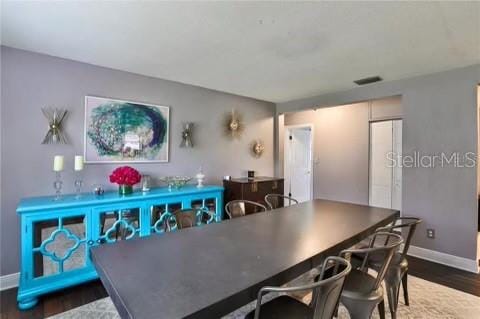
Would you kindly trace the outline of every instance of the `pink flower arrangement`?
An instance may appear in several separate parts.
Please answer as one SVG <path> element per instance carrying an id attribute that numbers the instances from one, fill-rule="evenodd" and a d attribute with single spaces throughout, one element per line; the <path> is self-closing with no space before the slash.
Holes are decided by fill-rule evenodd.
<path id="1" fill-rule="evenodd" d="M 109 177 L 109 179 L 111 183 L 115 183 L 119 185 L 125 185 L 132 186 L 140 182 L 141 178 L 141 176 L 139 172 L 133 168 L 128 166 L 123 166 L 115 169 Z"/>

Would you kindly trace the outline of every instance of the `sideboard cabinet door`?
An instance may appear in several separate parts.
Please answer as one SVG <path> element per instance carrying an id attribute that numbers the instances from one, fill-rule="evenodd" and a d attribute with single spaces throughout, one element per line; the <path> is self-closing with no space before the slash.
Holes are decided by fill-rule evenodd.
<path id="1" fill-rule="evenodd" d="M 115 205 L 100 207 L 96 207 L 92 210 L 92 214 L 93 224 L 92 222 L 93 245 L 97 245 L 107 243 L 114 243 L 121 240 L 128 240 L 140 236 L 141 223 L 144 222 L 142 215 L 143 208 L 141 204 L 128 203 L 130 204 Z"/>
<path id="2" fill-rule="evenodd" d="M 149 212 L 148 221 L 148 231 L 151 233 L 156 233 L 158 234 L 166 232 L 168 229 L 175 230 L 176 228 L 176 221 L 174 217 L 174 212 L 183 208 L 185 208 L 182 204 L 182 199 L 176 199 L 172 201 L 165 201 L 151 202 L 147 204 L 147 208 Z"/>
<path id="3" fill-rule="evenodd" d="M 74 209 L 64 209 L 39 212 L 32 214 L 26 214 L 22 216 L 22 250 L 20 286 L 18 292 L 19 307 L 24 310 L 36 304 L 37 300 L 36 296 L 44 291 L 50 291 L 52 286 L 58 289 L 70 286 L 76 282 L 80 283 L 95 278 L 96 273 L 88 258 L 91 239 L 90 226 L 90 210 L 86 208 L 78 208 Z"/>
<path id="4" fill-rule="evenodd" d="M 55 217 L 47 218 L 38 218 L 41 216 L 37 216 L 30 218 L 30 226 L 32 230 L 32 255 L 26 258 L 32 262 L 31 274 L 32 278 L 39 279 L 64 273 L 70 271 L 81 269 L 87 267 L 88 243 L 90 234 L 88 234 L 89 216 L 88 212 L 76 211 L 70 211 L 56 212 Z"/>

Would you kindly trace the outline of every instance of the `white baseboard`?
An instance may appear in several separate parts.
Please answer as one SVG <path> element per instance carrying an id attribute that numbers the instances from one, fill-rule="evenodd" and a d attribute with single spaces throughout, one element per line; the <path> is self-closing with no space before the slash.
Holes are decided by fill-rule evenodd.
<path id="1" fill-rule="evenodd" d="M 18 273 L 15 273 L 7 275 L 1 276 L 0 277 L 0 291 L 1 291 L 16 287 L 18 286 L 20 274 Z"/>
<path id="2" fill-rule="evenodd" d="M 449 266 L 455 268 L 475 273 L 479 273 L 478 261 L 448 254 L 419 247 L 413 246 L 409 247 L 408 255 L 409 255 L 441 264 Z"/>

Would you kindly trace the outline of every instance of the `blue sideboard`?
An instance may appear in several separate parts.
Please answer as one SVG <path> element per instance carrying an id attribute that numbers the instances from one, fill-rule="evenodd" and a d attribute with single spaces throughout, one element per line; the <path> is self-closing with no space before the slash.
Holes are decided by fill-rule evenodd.
<path id="1" fill-rule="evenodd" d="M 28 309 L 36 305 L 39 296 L 57 290 L 98 278 L 97 273 L 90 259 L 90 248 L 97 245 L 113 243 L 119 240 L 125 240 L 162 233 L 168 229 L 176 229 L 174 214 L 178 209 L 197 208 L 208 216 L 203 222 L 221 221 L 223 212 L 223 188 L 219 186 L 205 186 L 201 188 L 189 185 L 177 190 L 170 191 L 166 188 L 155 188 L 146 193 L 138 192 L 124 197 L 115 192 L 109 192 L 102 195 L 84 194 L 78 198 L 73 195 L 65 195 L 61 200 L 55 201 L 53 197 L 35 197 L 22 199 L 17 209 L 21 222 L 21 270 L 17 301 L 20 309 Z"/>

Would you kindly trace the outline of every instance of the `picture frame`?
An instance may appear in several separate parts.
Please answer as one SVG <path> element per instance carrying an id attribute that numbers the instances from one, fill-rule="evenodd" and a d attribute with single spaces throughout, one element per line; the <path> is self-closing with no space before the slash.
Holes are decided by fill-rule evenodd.
<path id="1" fill-rule="evenodd" d="M 164 163 L 169 161 L 170 107 L 166 106 L 139 102 L 94 96 L 85 96 L 84 146 L 84 155 L 85 163 Z"/>

